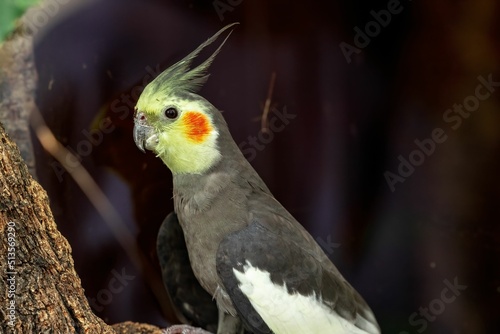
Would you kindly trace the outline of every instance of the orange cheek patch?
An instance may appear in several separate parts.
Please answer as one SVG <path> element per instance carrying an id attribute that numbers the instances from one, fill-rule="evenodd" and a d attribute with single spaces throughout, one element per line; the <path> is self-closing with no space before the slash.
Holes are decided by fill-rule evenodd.
<path id="1" fill-rule="evenodd" d="M 210 133 L 212 129 L 209 119 L 205 115 L 198 112 L 190 111 L 183 114 L 182 121 L 183 125 L 186 136 L 191 140 L 195 142 L 200 143 L 204 141 Z"/>

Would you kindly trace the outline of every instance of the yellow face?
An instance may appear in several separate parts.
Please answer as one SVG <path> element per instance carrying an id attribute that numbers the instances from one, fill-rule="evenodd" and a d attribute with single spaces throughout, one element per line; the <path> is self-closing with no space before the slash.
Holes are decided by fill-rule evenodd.
<path id="1" fill-rule="evenodd" d="M 136 143 L 141 149 L 145 148 L 154 151 L 164 162 L 174 174 L 192 173 L 197 174 L 203 173 L 216 163 L 221 156 L 217 146 L 218 131 L 213 124 L 210 114 L 204 110 L 205 106 L 195 100 L 191 101 L 175 99 L 169 99 L 161 108 L 159 103 L 138 103 L 136 109 L 134 132 L 136 139 Z M 154 99 L 155 102 L 160 102 Z"/>
<path id="2" fill-rule="evenodd" d="M 212 110 L 213 106 L 195 93 L 206 81 L 210 75 L 206 72 L 229 36 L 229 34 L 222 43 L 205 61 L 191 69 L 191 63 L 203 49 L 214 42 L 219 35 L 237 23 L 233 23 L 224 27 L 182 59 L 165 70 L 146 86 L 137 103 L 134 124 L 134 141 L 140 150 L 148 149 L 155 152 L 171 170 L 173 174 L 190 173 L 200 174 L 205 172 L 222 158 L 217 145 L 218 132 L 211 116 L 217 110 Z"/>

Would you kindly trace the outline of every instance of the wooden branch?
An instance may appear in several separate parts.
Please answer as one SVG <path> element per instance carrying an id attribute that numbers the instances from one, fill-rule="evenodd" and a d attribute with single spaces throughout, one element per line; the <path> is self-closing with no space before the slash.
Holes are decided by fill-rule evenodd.
<path id="1" fill-rule="evenodd" d="M 0 333 L 161 333 L 160 329 L 151 325 L 128 322 L 110 326 L 93 313 L 84 294 L 80 279 L 75 271 L 70 245 L 57 229 L 49 205 L 49 200 L 45 191 L 32 177 L 35 165 L 29 133 L 29 115 L 36 107 L 34 103 L 34 91 L 37 80 L 32 51 L 33 39 L 21 27 L 15 35 L 0 48 L 0 120 L 6 124 L 8 131 L 20 145 L 22 156 L 18 147 L 5 132 L 4 125 L 0 123 Z M 29 162 L 29 170 L 25 162 Z"/>
<path id="2" fill-rule="evenodd" d="M 126 322 L 110 326 L 92 312 L 74 267 L 70 245 L 58 230 L 49 206 L 49 200 L 46 192 L 33 177 L 35 170 L 35 162 L 29 132 L 29 116 L 35 111 L 39 115 L 34 98 L 37 76 L 33 60 L 33 38 L 21 25 L 15 35 L 0 47 L 0 264 L 0 333 L 107 333 L 130 334 L 159 334 L 163 331 L 154 325 Z M 199 334 L 208 332 L 186 325 L 179 325 L 170 327 L 168 333 Z"/>
<path id="3" fill-rule="evenodd" d="M 17 147 L 6 135 L 2 126 L 0 130 L 0 233 L 1 237 L 0 248 L 1 259 L 0 264 L 0 290 L 7 292 L 0 295 L 0 303 L 5 320 L 1 322 L 2 332 L 36 333 L 49 331 L 59 333 L 114 333 L 114 330 L 93 314 L 85 296 L 80 280 L 74 269 L 70 245 L 57 229 L 53 219 L 46 193 L 42 188 L 30 175 Z"/>

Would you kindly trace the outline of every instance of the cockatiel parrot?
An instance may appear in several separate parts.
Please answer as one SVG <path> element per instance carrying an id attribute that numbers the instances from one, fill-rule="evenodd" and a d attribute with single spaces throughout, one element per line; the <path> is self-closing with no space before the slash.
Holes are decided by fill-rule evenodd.
<path id="1" fill-rule="evenodd" d="M 167 69 L 146 86 L 137 103 L 134 119 L 134 140 L 140 151 L 151 150 L 163 161 L 173 174 L 173 196 L 175 213 L 170 214 L 161 227 L 157 246 L 164 279 L 168 291 L 185 316 L 220 334 L 259 333 L 294 334 L 381 333 L 370 307 L 343 277 L 311 236 L 274 197 L 233 140 L 221 112 L 208 101 L 196 93 L 209 77 L 207 70 L 229 36 L 221 44 L 212 55 L 194 69 L 189 66 L 202 49 L 214 42 L 221 33 L 235 24 L 226 26 L 184 58 Z M 183 237 L 183 241 L 175 241 L 173 236 Z M 173 286 L 172 281 L 179 283 L 178 287 Z"/>

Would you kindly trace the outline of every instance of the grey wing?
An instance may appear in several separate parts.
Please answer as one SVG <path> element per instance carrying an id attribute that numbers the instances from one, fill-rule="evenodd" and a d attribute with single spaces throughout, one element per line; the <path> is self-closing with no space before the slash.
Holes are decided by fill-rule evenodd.
<path id="1" fill-rule="evenodd" d="M 249 266 L 269 274 L 270 280 L 277 286 L 284 286 L 290 295 L 299 294 L 303 296 L 312 296 L 326 307 L 333 317 L 339 317 L 352 325 L 354 331 L 347 331 L 343 333 L 361 333 L 378 334 L 380 331 L 371 311 L 360 295 L 347 283 L 330 262 L 325 262 L 326 255 L 319 258 L 314 255 L 317 244 L 309 245 L 311 249 L 307 249 L 308 238 L 301 244 L 296 243 L 303 231 L 299 229 L 295 233 L 293 225 L 282 229 L 288 232 L 284 235 L 277 234 L 269 225 L 254 221 L 247 227 L 226 237 L 220 245 L 217 256 L 217 269 L 224 286 L 241 318 L 249 329 L 255 333 L 273 333 L 247 297 L 240 288 L 241 282 L 237 277 L 235 272 L 245 272 Z M 290 238 L 286 238 L 290 233 L 295 235 Z"/>
<path id="2" fill-rule="evenodd" d="M 216 304 L 212 299 L 212 296 L 204 290 L 197 280 L 191 267 L 183 232 L 176 215 L 173 211 L 165 219 L 160 228 L 157 240 L 157 248 L 158 256 L 162 273 L 162 278 L 167 291 L 174 305 L 181 316 L 181 320 L 186 321 L 190 324 L 204 328 L 212 332 L 216 332 L 218 320 L 218 310 Z"/>

